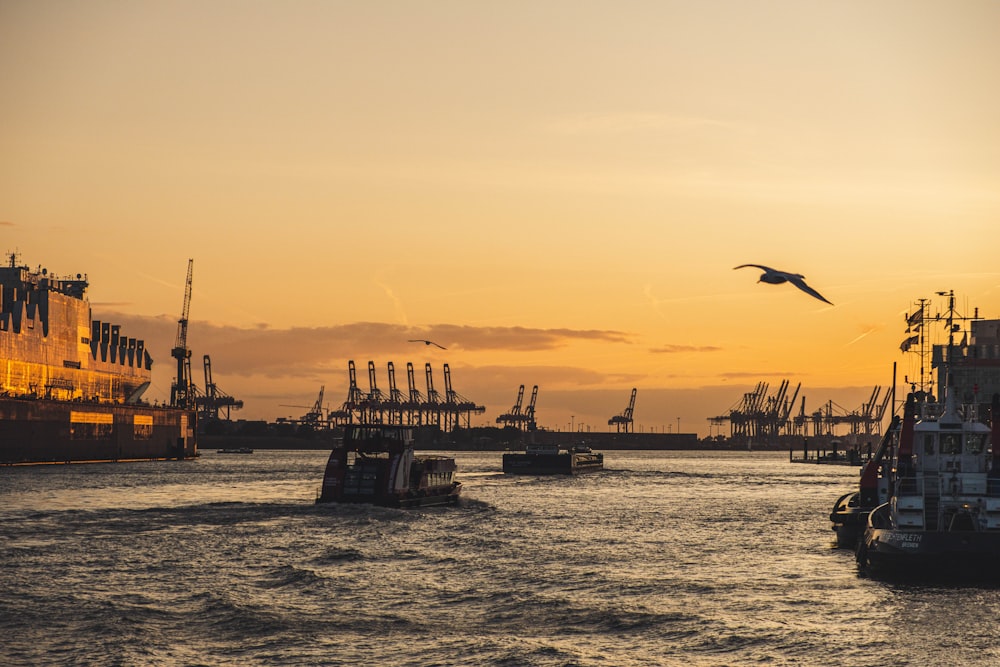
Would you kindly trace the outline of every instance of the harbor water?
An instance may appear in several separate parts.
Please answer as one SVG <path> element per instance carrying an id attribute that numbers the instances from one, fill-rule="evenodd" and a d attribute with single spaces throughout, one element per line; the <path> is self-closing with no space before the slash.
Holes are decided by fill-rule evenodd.
<path id="1" fill-rule="evenodd" d="M 464 489 L 460 506 L 412 510 L 313 504 L 326 461 L 326 451 L 258 451 L 250 456 L 205 452 L 197 461 L 0 468 L 0 665 L 575 665 L 1000 665 L 1000 588 L 886 583 L 857 576 L 852 553 L 835 549 L 827 515 L 835 499 L 858 482 L 856 467 L 790 464 L 786 452 L 605 452 L 605 471 L 572 478 L 502 475 L 500 452 L 456 453 Z"/>

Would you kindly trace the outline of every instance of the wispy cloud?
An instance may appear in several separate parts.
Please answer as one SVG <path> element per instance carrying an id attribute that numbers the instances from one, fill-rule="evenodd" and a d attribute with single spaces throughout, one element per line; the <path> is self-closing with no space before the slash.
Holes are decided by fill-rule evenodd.
<path id="1" fill-rule="evenodd" d="M 869 335 L 878 331 L 882 328 L 878 325 L 862 325 L 862 332 L 857 336 L 846 344 L 845 347 L 852 345 L 860 341 Z"/>
<path id="2" fill-rule="evenodd" d="M 409 321 L 402 302 L 390 286 L 376 280 L 375 283 L 378 287 L 382 289 L 390 300 L 392 302 L 396 316 L 400 323 L 407 325 Z"/>
<path id="3" fill-rule="evenodd" d="M 11 221 L 0 221 L 0 227 L 13 227 L 18 226 L 17 224 Z"/>
<path id="4" fill-rule="evenodd" d="M 722 351 L 723 348 L 716 346 L 702 346 L 686 345 L 668 344 L 648 349 L 651 353 L 660 354 L 670 354 L 692 352 L 698 353 Z"/>
<path id="5" fill-rule="evenodd" d="M 718 374 L 721 377 L 731 379 L 756 378 L 786 377 L 802 375 L 803 373 L 799 372 L 785 371 L 735 371 Z"/>
<path id="6" fill-rule="evenodd" d="M 657 113 L 632 112 L 619 112 L 615 113 L 597 113 L 581 114 L 560 118 L 549 124 L 554 131 L 569 134 L 614 134 L 651 131 L 666 132 L 688 132 L 698 129 L 710 128 L 737 129 L 735 124 L 710 118 L 683 116 Z"/>

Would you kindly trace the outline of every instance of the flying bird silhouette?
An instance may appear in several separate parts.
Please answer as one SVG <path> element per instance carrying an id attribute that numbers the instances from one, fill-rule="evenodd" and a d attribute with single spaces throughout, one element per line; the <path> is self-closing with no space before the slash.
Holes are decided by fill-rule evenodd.
<path id="1" fill-rule="evenodd" d="M 835 305 L 805 283 L 805 277 L 800 274 L 790 273 L 774 269 L 766 266 L 754 264 L 746 264 L 734 267 L 734 270 L 747 267 L 759 268 L 764 271 L 758 281 L 776 285 L 788 282 L 795 286 L 806 293 L 818 299 L 831 305 Z"/>
<path id="2" fill-rule="evenodd" d="M 407 342 L 421 342 L 428 346 L 433 345 L 443 350 L 448 349 L 430 340 L 422 339 L 411 339 Z"/>

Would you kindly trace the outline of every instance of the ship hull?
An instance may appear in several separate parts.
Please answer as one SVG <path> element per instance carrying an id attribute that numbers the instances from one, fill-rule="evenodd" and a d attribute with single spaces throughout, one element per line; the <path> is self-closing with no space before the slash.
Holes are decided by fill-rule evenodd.
<path id="1" fill-rule="evenodd" d="M 0 398 L 0 465 L 28 465 L 91 462 L 117 462 L 147 460 L 190 459 L 198 455 L 195 433 L 196 417 L 194 412 L 177 408 L 37 399 Z"/>
<path id="2" fill-rule="evenodd" d="M 373 494 L 356 494 L 346 493 L 339 496 L 336 500 L 318 499 L 317 503 L 333 502 L 351 504 L 368 504 L 385 507 L 402 508 L 412 508 L 449 505 L 455 505 L 459 502 L 462 486 L 461 482 L 454 482 L 449 485 L 440 487 L 416 490 L 408 490 L 394 493 L 390 492 Z"/>
<path id="3" fill-rule="evenodd" d="M 1000 574 L 995 568 L 1000 559 L 1000 531 L 919 531 L 869 527 L 859 545 L 857 556 L 860 570 L 877 577 L 964 578 L 985 578 L 996 579 Z"/>
<path id="4" fill-rule="evenodd" d="M 832 528 L 836 534 L 838 547 L 855 549 L 866 528 L 871 507 L 861 507 L 860 502 L 860 492 L 846 493 L 838 499 L 831 512 L 830 517 Z"/>

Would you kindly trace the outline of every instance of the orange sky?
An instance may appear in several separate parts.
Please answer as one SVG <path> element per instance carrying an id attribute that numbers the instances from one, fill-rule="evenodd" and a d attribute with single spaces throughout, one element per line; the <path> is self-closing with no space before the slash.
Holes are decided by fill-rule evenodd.
<path id="1" fill-rule="evenodd" d="M 953 288 L 963 310 L 1000 318 L 1000 268 L 996 261 L 1000 163 L 1000 4 L 991 1 L 935 2 L 458 2 L 55 2 L 0 2 L 0 246 L 58 274 L 88 273 L 95 317 L 128 322 L 155 345 L 154 397 L 170 395 L 172 345 L 188 258 L 195 259 L 189 342 L 196 361 L 210 353 L 216 383 L 248 404 L 239 417 L 269 418 L 302 414 L 324 384 L 332 408 L 347 398 L 347 360 L 356 361 L 363 390 L 372 359 L 384 390 L 386 362 L 393 361 L 401 384 L 406 363 L 432 363 L 442 391 L 441 363 L 449 363 L 457 392 L 488 407 L 473 423 L 489 423 L 513 405 L 519 384 L 539 385 L 538 418 L 545 427 L 605 430 L 637 386 L 636 429 L 709 433 L 707 417 L 726 412 L 759 382 L 800 384 L 810 413 L 829 399 L 851 411 L 867 400 L 874 387 L 916 371 L 900 351 L 904 314 L 918 298 Z M 764 286 L 745 262 L 803 273 L 835 306 L 828 306 L 788 286 Z M 435 339 L 447 352 L 405 342 L 415 337 Z"/>

